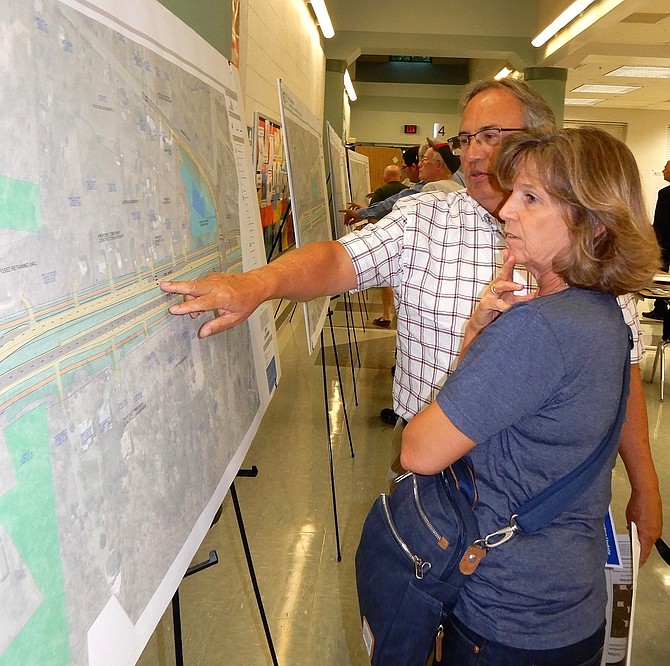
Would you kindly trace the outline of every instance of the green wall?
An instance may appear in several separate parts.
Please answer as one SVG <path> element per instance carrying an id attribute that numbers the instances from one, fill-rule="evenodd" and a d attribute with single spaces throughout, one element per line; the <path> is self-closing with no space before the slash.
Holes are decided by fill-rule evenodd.
<path id="1" fill-rule="evenodd" d="M 210 44 L 225 57 L 230 61 L 231 53 L 232 21 L 232 0 L 159 0 L 167 9 L 177 16 L 198 33 Z"/>

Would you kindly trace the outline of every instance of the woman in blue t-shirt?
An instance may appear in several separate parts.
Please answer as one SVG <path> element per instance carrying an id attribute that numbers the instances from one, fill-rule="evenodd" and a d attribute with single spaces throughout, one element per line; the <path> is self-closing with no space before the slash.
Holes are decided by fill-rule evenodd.
<path id="1" fill-rule="evenodd" d="M 615 419 L 622 390 L 624 364 L 629 362 L 628 334 L 615 296 L 642 288 L 651 281 L 658 259 L 658 248 L 644 207 L 640 178 L 634 158 L 624 144 L 598 129 L 519 132 L 505 138 L 497 163 L 497 178 L 511 193 L 501 212 L 508 251 L 502 273 L 490 284 L 467 325 L 459 367 L 449 378 L 433 403 L 411 421 L 404 431 L 401 458 L 403 468 L 422 474 L 436 473 L 466 454 L 475 471 L 479 498 L 475 512 L 482 535 L 506 525 L 514 509 L 575 468 L 597 447 Z M 610 500 L 610 478 L 616 455 L 614 450 L 606 467 L 576 501 L 545 528 L 534 534 L 521 534 L 489 552 L 464 587 L 445 636 L 446 653 L 441 663 L 451 666 L 488 665 L 598 666 L 603 649 L 606 597 L 604 570 L 606 547 L 602 522 Z M 524 286 L 511 281 L 514 263 L 523 265 L 534 275 L 539 289 L 531 297 L 517 297 L 514 292 Z"/>

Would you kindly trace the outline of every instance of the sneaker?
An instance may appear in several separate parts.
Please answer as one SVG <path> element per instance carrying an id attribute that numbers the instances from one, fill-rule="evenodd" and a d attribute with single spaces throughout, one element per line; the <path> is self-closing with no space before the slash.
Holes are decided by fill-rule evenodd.
<path id="1" fill-rule="evenodd" d="M 651 312 L 642 313 L 642 317 L 649 319 L 659 320 L 663 321 L 665 317 L 665 311 L 661 310 L 653 309 Z"/>
<path id="2" fill-rule="evenodd" d="M 383 408 L 380 413 L 380 417 L 383 422 L 389 425 L 395 426 L 398 416 L 391 408 Z"/>
<path id="3" fill-rule="evenodd" d="M 379 317 L 379 318 L 374 319 L 372 323 L 376 326 L 381 328 L 385 328 L 387 329 L 391 327 L 391 320 L 384 319 L 383 317 Z"/>

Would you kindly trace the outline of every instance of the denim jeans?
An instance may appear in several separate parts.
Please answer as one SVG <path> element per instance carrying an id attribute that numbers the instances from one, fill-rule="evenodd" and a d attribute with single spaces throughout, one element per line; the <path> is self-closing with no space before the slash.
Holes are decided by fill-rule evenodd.
<path id="1" fill-rule="evenodd" d="M 441 661 L 434 664 L 442 666 L 599 666 L 601 661 L 605 634 L 605 624 L 594 634 L 588 638 L 573 645 L 551 650 L 526 650 L 514 648 L 490 641 L 479 636 L 462 625 L 453 615 L 447 622 L 445 629 L 444 644 L 445 648 Z"/>

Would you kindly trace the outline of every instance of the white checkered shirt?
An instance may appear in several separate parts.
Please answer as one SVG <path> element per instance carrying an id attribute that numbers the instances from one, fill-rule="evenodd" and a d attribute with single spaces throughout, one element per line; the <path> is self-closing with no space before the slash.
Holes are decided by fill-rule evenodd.
<path id="1" fill-rule="evenodd" d="M 405 197 L 396 203 L 391 213 L 377 223 L 339 239 L 351 257 L 358 279 L 358 290 L 376 286 L 389 286 L 394 289 L 397 318 L 397 354 L 393 394 L 395 413 L 408 420 L 432 400 L 450 372 L 454 370 L 462 342 L 464 327 L 485 288 L 501 269 L 504 241 L 497 220 L 463 191 L 454 193 L 431 192 Z M 626 321 L 632 328 L 636 346 L 631 355 L 631 362 L 638 363 L 643 351 L 634 297 L 628 295 L 620 299 Z M 520 272 L 514 279 L 525 284 L 528 277 Z"/>

